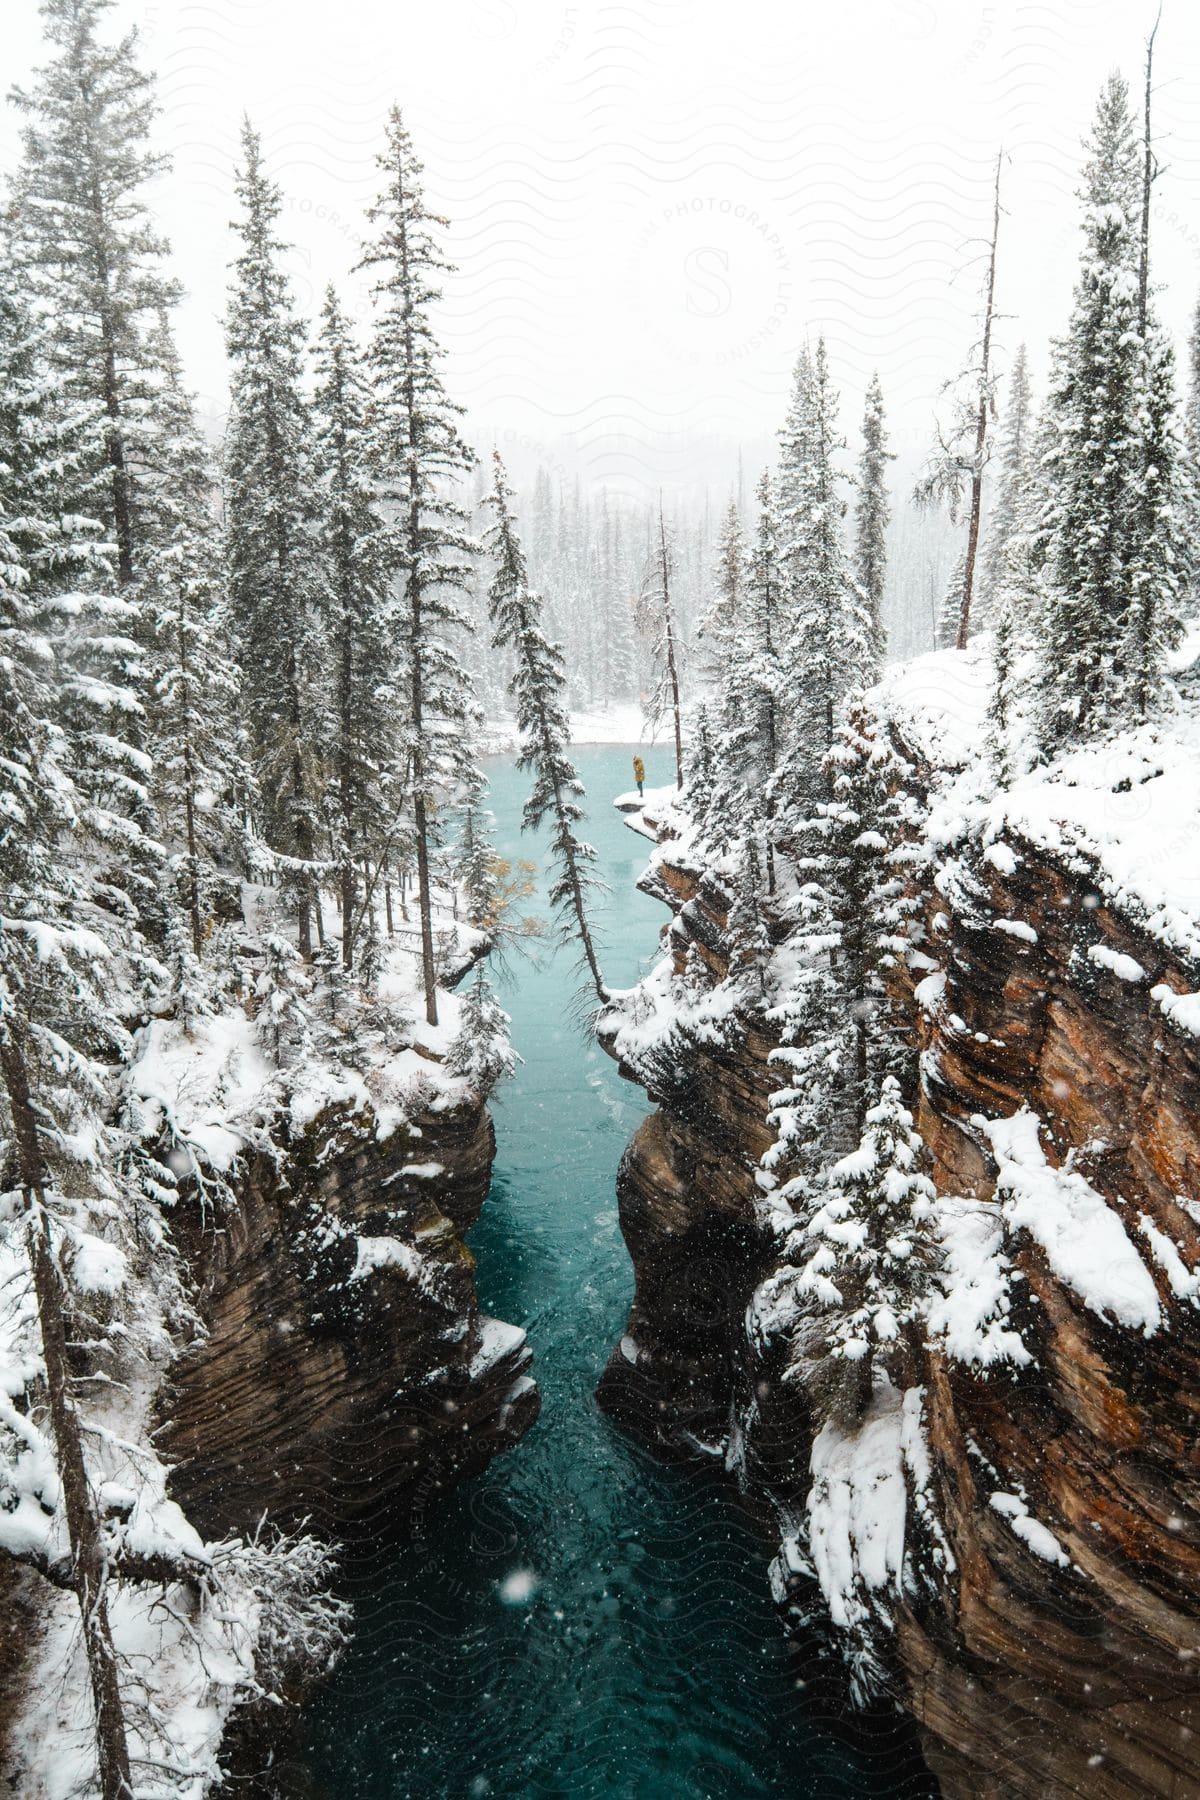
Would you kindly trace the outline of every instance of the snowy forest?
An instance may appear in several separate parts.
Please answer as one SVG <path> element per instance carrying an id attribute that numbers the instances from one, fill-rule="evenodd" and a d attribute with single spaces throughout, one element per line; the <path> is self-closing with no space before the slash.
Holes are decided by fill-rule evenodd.
<path id="1" fill-rule="evenodd" d="M 245 1158 L 285 1161 L 330 1108 L 369 1109 L 373 1129 L 484 1102 L 517 1066 L 492 968 L 562 941 L 581 987 L 576 1030 L 599 1036 L 656 1099 L 687 1087 L 692 1052 L 733 1053 L 752 1019 L 777 1039 L 756 1193 L 772 1264 L 750 1307 L 750 1341 L 807 1389 L 817 1429 L 850 1432 L 890 1382 L 903 1389 L 944 1296 L 933 1183 L 914 1117 L 923 1071 L 899 1011 L 897 964 L 938 977 L 914 895 L 929 858 L 928 811 L 875 696 L 903 656 L 919 690 L 959 658 L 986 692 L 970 807 L 1084 759 L 1067 785 L 1120 765 L 1161 771 L 1191 716 L 1200 512 L 1200 319 L 1184 370 L 1160 315 L 1151 240 L 1152 68 L 1108 79 L 1084 130 L 1077 285 L 1057 340 L 1001 355 L 1006 157 L 997 155 L 973 343 L 931 400 L 929 456 L 901 483 L 880 379 L 848 419 L 819 325 L 800 331 L 770 467 L 745 470 L 733 445 L 723 492 L 613 493 L 544 467 L 521 485 L 461 405 L 438 331 L 442 294 L 455 282 L 454 225 L 427 204 L 422 151 L 397 104 L 378 133 L 376 190 L 356 271 L 371 299 L 361 317 L 332 285 L 307 317 L 287 272 L 286 198 L 250 118 L 228 183 L 227 420 L 218 442 L 202 430 L 172 323 L 181 292 L 154 208 L 156 87 L 137 34 L 116 31 L 110 0 L 42 0 L 43 66 L 14 94 L 24 151 L 5 177 L 0 315 L 0 1551 L 55 1595 L 53 1666 L 89 1698 L 91 1724 L 59 1749 L 69 1775 L 32 1793 L 203 1794 L 220 1781 L 220 1735 L 235 1708 L 285 1689 L 297 1661 L 332 1669 L 352 1631 L 319 1525 L 210 1537 L 173 1497 L 152 1397 L 181 1345 L 199 1340 L 198 1300 L 171 1222 L 184 1203 L 218 1219 L 234 1208 Z M 674 781 L 621 801 L 659 829 L 725 921 L 719 944 L 683 943 L 636 988 L 610 980 L 577 756 L 581 717 L 634 721 L 608 742 L 656 742 Z M 526 828 L 549 833 L 551 925 L 527 917 L 532 867 L 497 848 L 484 759 L 518 760 Z M 394 1235 L 354 1233 L 331 1217 L 312 1257 L 349 1245 L 345 1288 L 386 1264 L 421 1286 L 420 1258 Z M 875 1629 L 858 1620 L 854 1682 L 869 1697 L 882 1667 Z"/>

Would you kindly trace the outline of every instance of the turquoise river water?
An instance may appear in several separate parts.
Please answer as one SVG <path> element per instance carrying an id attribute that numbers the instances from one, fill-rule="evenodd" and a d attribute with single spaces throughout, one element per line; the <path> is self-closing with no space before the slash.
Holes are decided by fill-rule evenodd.
<path id="1" fill-rule="evenodd" d="M 417 1521 L 415 1542 L 350 1557 L 346 1575 L 359 1620 L 350 1655 L 307 1717 L 307 1789 L 320 1800 L 513 1800 L 735 1800 L 766 1794 L 793 1800 L 913 1800 L 932 1791 L 902 1731 L 865 1738 L 796 1691 L 797 1654 L 787 1647 L 767 1592 L 767 1542 L 708 1473 L 657 1461 L 598 1412 L 593 1389 L 624 1326 L 633 1279 L 618 1227 L 614 1182 L 618 1161 L 647 1104 L 573 1021 L 574 956 L 562 949 L 536 967 L 517 962 L 501 989 L 523 1065 L 493 1102 L 499 1148 L 491 1196 L 471 1237 L 484 1310 L 528 1328 L 544 1403 L 541 1418 L 519 1446 Z M 600 920 L 607 978 L 628 986 L 654 954 L 664 911 L 634 888 L 645 848 L 609 804 L 629 783 L 632 748 L 581 748 L 576 759 L 588 792 L 588 827 L 610 890 Z M 544 847 L 519 834 L 526 779 L 498 760 L 489 769 L 501 852 L 540 859 Z M 670 778 L 666 752 L 648 753 L 649 783 Z"/>

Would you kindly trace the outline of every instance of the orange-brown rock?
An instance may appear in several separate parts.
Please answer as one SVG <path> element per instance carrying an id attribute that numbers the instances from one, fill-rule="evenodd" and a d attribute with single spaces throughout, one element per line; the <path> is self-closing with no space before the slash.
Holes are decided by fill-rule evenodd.
<path id="1" fill-rule="evenodd" d="M 1008 1240 L 1017 1282 L 1013 1316 L 1034 1359 L 1028 1367 L 969 1368 L 930 1348 L 921 1374 L 938 1512 L 955 1564 L 895 1617 L 896 1678 L 950 1800 L 1031 1800 L 1076 1794 L 1095 1800 L 1200 1797 L 1200 1311 L 1172 1289 L 1150 1250 L 1143 1222 L 1171 1239 L 1188 1269 L 1200 1265 L 1200 1044 L 1163 1018 L 1152 985 L 1194 991 L 1200 979 L 1098 896 L 1085 869 L 1063 867 L 1015 840 L 1016 868 L 1007 876 L 976 852 L 958 882 L 927 898 L 928 952 L 947 982 L 929 1017 L 913 997 L 914 974 L 896 977 L 926 1071 L 918 1118 L 940 1191 L 991 1197 L 997 1169 L 976 1117 L 1003 1118 L 1026 1104 L 1046 1122 L 1041 1141 L 1051 1162 L 1073 1161 L 1117 1212 L 1157 1282 L 1165 1324 L 1147 1337 L 1090 1310 L 1026 1235 Z M 655 1097 L 661 1110 L 643 1124 L 621 1167 L 621 1219 L 638 1277 L 627 1346 L 613 1353 L 601 1397 L 627 1421 L 678 1451 L 751 1421 L 746 1465 L 753 1483 L 796 1511 L 804 1502 L 809 1434 L 802 1397 L 746 1357 L 742 1316 L 767 1254 L 753 1231 L 754 1168 L 765 1147 L 770 1040 L 752 1028 L 726 1060 L 701 1054 Z M 995 1491 L 1018 1492 L 1066 1550 L 1067 1568 L 1037 1556 L 988 1502 Z M 672 944 L 705 939 L 705 900 L 691 871 L 664 868 L 657 885 L 675 909 Z M 1093 944 L 1138 962 L 1146 979 L 1126 980 L 1087 954 Z"/>

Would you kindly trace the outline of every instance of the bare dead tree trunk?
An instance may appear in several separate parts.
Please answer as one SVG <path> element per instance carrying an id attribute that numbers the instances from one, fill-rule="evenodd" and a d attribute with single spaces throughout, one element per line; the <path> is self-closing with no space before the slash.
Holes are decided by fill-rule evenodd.
<path id="1" fill-rule="evenodd" d="M 661 572 L 667 670 L 670 689 L 673 718 L 677 787 L 682 791 L 684 783 L 682 743 L 680 693 L 677 670 L 673 621 L 669 589 L 669 567 L 661 493 L 659 515 Z"/>
<path id="2" fill-rule="evenodd" d="M 990 400 L 990 365 L 994 304 L 997 247 L 1000 212 L 1001 151 L 997 156 L 994 187 L 993 221 L 985 296 L 984 324 L 981 348 L 979 396 L 972 474 L 967 544 L 964 564 L 963 591 L 956 645 L 961 650 L 967 647 L 981 522 L 984 476 L 984 461 Z"/>
<path id="3" fill-rule="evenodd" d="M 53 1252 L 45 1195 L 45 1176 L 25 1059 L 11 1027 L 0 1032 L 0 1062 L 13 1120 L 21 1186 L 25 1201 L 33 1281 L 43 1343 L 52 1430 L 62 1486 L 72 1563 L 72 1583 L 77 1599 L 94 1703 L 97 1764 L 102 1800 L 134 1800 L 126 1728 L 107 1606 L 107 1556 L 87 1477 L 80 1426 L 72 1395 L 61 1276 Z"/>

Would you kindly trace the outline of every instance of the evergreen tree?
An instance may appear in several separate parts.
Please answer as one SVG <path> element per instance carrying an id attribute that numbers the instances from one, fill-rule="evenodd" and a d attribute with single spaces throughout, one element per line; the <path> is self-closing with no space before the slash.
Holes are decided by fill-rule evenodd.
<path id="1" fill-rule="evenodd" d="M 1162 685 L 1165 648 L 1174 632 L 1178 529 L 1176 448 L 1171 420 L 1171 363 L 1151 319 L 1144 333 L 1139 323 L 1141 189 L 1138 152 L 1124 79 L 1114 74 L 1101 92 L 1085 174 L 1084 253 L 1068 335 L 1056 352 L 1048 417 L 1052 433 L 1044 469 L 1049 498 L 1045 599 L 1040 622 L 1040 738 L 1047 754 L 1069 741 L 1103 731 L 1116 717 L 1142 716 Z"/>
<path id="2" fill-rule="evenodd" d="M 764 904 L 765 896 L 762 872 L 762 845 L 765 834 L 765 823 L 759 810 L 753 807 L 744 816 L 743 827 L 734 852 L 734 873 L 727 928 L 729 974 L 740 979 L 749 989 L 752 1004 L 761 1004 L 766 994 L 766 973 L 771 954 L 771 945 Z"/>
<path id="3" fill-rule="evenodd" d="M 522 928 L 506 924 L 506 915 L 512 895 L 507 878 L 511 872 L 498 855 L 494 844 L 495 821 L 486 804 L 486 786 L 481 782 L 465 794 L 459 806 L 460 826 L 451 878 L 461 889 L 466 901 L 466 914 L 469 925 L 486 935 L 494 956 L 502 945 L 523 934 Z"/>
<path id="4" fill-rule="evenodd" d="M 735 651 L 741 625 L 742 601 L 746 569 L 746 549 L 744 532 L 736 499 L 730 498 L 717 546 L 710 602 L 700 621 L 697 634 L 705 646 L 705 674 L 714 684 L 722 685 L 727 672 L 729 658 Z"/>
<path id="5" fill-rule="evenodd" d="M 254 985 L 255 1021 L 256 1034 L 278 1067 L 304 1059 L 311 1050 L 311 1021 L 306 1000 L 308 983 L 300 954 L 287 938 L 271 932 L 264 943 L 265 959 Z M 331 944 L 326 947 L 330 960 L 328 991 L 333 992 L 337 974 L 336 955 Z"/>
<path id="6" fill-rule="evenodd" d="M 481 1098 L 487 1098 L 501 1079 L 513 1073 L 517 1058 L 508 1036 L 509 1019 L 496 1001 L 480 963 L 461 1003 L 460 1023 L 447 1055 L 447 1068 L 464 1079 Z"/>
<path id="7" fill-rule="evenodd" d="M 201 958 L 209 913 L 207 889 L 214 869 L 234 863 L 243 842 L 248 776 L 238 753 L 239 687 L 236 670 L 226 653 L 221 621 L 224 603 L 219 532 L 210 501 L 216 480 L 182 380 L 177 354 L 164 319 L 155 348 L 161 372 L 161 390 L 156 399 L 160 452 L 152 478 L 147 476 L 144 509 L 146 547 L 140 593 L 147 623 L 155 677 L 149 700 L 157 819 L 172 852 L 171 866 L 178 878 L 178 895 L 188 918 L 192 957 Z"/>
<path id="8" fill-rule="evenodd" d="M 550 903 L 559 917 L 563 940 L 576 939 L 598 1000 L 603 1004 L 608 997 L 587 912 L 589 892 L 597 886 L 589 871 L 596 854 L 575 832 L 584 812 L 578 803 L 585 791 L 568 756 L 569 720 L 565 705 L 566 675 L 561 649 L 547 641 L 541 626 L 542 599 L 529 587 L 526 566 L 511 510 L 511 492 L 498 451 L 495 455 L 494 524 L 488 536 L 488 549 L 495 562 L 495 574 L 488 593 L 496 646 L 513 652 L 515 665 L 511 688 L 522 743 L 517 767 L 533 772 L 533 787 L 523 809 L 523 829 L 537 829 L 550 820 L 556 873 L 550 892 Z"/>
<path id="9" fill-rule="evenodd" d="M 0 526 L 5 587 L 41 609 L 41 630 L 51 636 L 56 631 L 46 604 L 51 597 L 79 588 L 104 586 L 110 559 L 97 523 L 82 514 L 82 497 L 87 487 L 88 410 L 70 396 L 52 361 L 54 322 L 29 310 L 18 265 L 9 257 L 0 259 Z"/>
<path id="10" fill-rule="evenodd" d="M 701 701 L 694 710 L 687 758 L 686 785 L 683 800 L 689 817 L 703 834 L 713 801 L 716 785 L 715 753 L 708 707 Z"/>
<path id="11" fill-rule="evenodd" d="M 783 1085 L 769 1096 L 768 1122 L 777 1134 L 763 1161 L 764 1168 L 784 1181 L 779 1194 L 784 1201 L 800 1201 L 831 1156 L 849 1148 L 852 1107 L 845 1098 L 857 1067 L 857 1048 L 852 1017 L 836 960 L 841 946 L 841 922 L 835 910 L 835 897 L 823 855 L 800 857 L 796 865 L 797 888 L 788 909 L 790 972 L 782 991 L 773 996 L 767 1018 L 780 1028 L 781 1042 L 769 1060 L 784 1072 Z"/>
<path id="12" fill-rule="evenodd" d="M 1139 723 L 1150 716 L 1165 684 L 1168 655 L 1181 639 L 1180 598 L 1190 553 L 1187 537 L 1188 499 L 1185 445 L 1176 412 L 1173 349 L 1157 320 L 1147 319 L 1143 351 L 1138 419 L 1142 465 L 1129 526 L 1129 596 L 1118 652 L 1118 666 L 1123 677 L 1117 701 L 1125 717 Z"/>
<path id="13" fill-rule="evenodd" d="M 986 750 L 997 783 L 1002 787 L 1010 785 L 1018 772 L 1013 750 L 1014 706 L 1014 686 L 1018 645 L 1013 605 L 1009 597 L 1005 594 L 1000 601 L 995 623 L 992 676 L 989 694 Z"/>
<path id="14" fill-rule="evenodd" d="M 395 716 L 401 704 L 400 683 L 392 670 L 391 619 L 388 590 L 389 534 L 374 501 L 373 446 L 368 425 L 370 395 L 348 325 L 332 287 L 327 291 L 316 355 L 319 381 L 314 398 L 316 500 L 322 579 L 316 600 L 333 669 L 326 746 L 332 784 L 327 809 L 332 855 L 340 870 L 343 964 L 353 967 L 357 881 L 361 867 L 385 840 L 388 816 L 400 803 L 404 772 L 397 767 Z"/>
<path id="15" fill-rule="evenodd" d="M 32 366 L 28 321 L 6 296 L 0 304 L 0 363 L 19 378 L 0 392 L 0 1137 L 21 1209 L 0 1214 L 0 1234 L 15 1241 L 27 1259 L 42 1344 L 50 1438 L 62 1488 L 36 1495 L 42 1506 L 62 1507 L 70 1553 L 65 1577 L 77 1597 L 94 1704 L 99 1788 L 104 1800 L 132 1800 L 124 1711 L 108 1614 L 109 1556 L 86 1462 L 78 1386 L 68 1352 L 79 1295 L 72 1290 L 69 1252 L 90 1215 L 89 1198 L 98 1193 L 104 1218 L 115 1233 L 122 1227 L 124 1199 L 108 1120 L 109 1064 L 125 1056 L 128 1041 L 118 1021 L 120 952 L 128 924 L 77 854 L 80 819 L 87 809 L 74 789 L 71 740 L 58 721 L 58 645 L 45 632 L 38 591 L 71 553 L 51 506 L 36 511 L 36 501 L 50 499 L 43 456 L 55 437 Z M 42 1426 L 29 1417 L 20 1427 L 30 1448 L 42 1442 Z"/>
<path id="16" fill-rule="evenodd" d="M 78 481 L 86 482 L 88 435 L 86 410 L 72 398 L 48 358 L 53 322 L 33 317 L 17 293 L 16 272 L 10 263 L 0 270 L 0 572 L 0 644 L 15 684 L 3 717 L 5 767 L 13 780 L 53 790 L 60 766 L 69 800 L 71 857 L 98 856 L 114 880 L 105 904 L 132 920 L 130 885 L 143 897 L 154 872 L 142 826 L 146 824 L 145 757 L 125 741 L 126 721 L 141 708 L 138 688 L 121 680 L 124 669 L 138 665 L 139 651 L 123 633 L 132 612 L 127 602 L 107 592 L 109 557 L 93 523 L 74 512 Z M 46 732 L 53 734 L 54 758 L 41 770 Z M 37 698 L 31 714 L 22 698 L 26 682 Z M 120 874 L 121 857 L 130 859 L 132 881 Z"/>
<path id="17" fill-rule="evenodd" d="M 136 32 L 109 46 L 99 40 L 110 0 L 44 0 L 41 11 L 51 57 L 28 90 L 12 95 L 24 116 L 23 149 L 7 220 L 9 253 L 35 318 L 48 325 L 39 350 L 72 446 L 58 473 L 57 518 L 94 520 L 114 555 L 94 561 L 73 592 L 61 592 L 54 606 L 59 640 L 59 713 L 70 740 L 83 838 L 107 860 L 111 901 L 162 941 L 160 858 L 154 830 L 149 706 L 151 627 L 139 588 L 153 544 L 153 504 L 164 424 L 157 407 L 161 384 L 154 342 L 159 318 L 177 297 L 177 286 L 162 271 L 166 246 L 153 227 L 146 186 L 166 165 L 147 143 L 155 108 L 152 81 L 136 67 Z"/>
<path id="18" fill-rule="evenodd" d="M 717 780 L 708 836 L 716 845 L 728 823 L 734 828 L 748 809 L 763 814 L 767 892 L 775 891 L 774 834 L 775 784 L 784 746 L 784 697 L 786 690 L 787 597 L 778 546 L 779 524 L 775 491 L 768 471 L 764 471 L 756 491 L 757 507 L 753 542 L 742 573 L 740 618 L 726 645 L 719 735 L 716 751 Z"/>
<path id="19" fill-rule="evenodd" d="M 906 1352 L 905 1331 L 923 1318 L 932 1284 L 928 1226 L 936 1193 L 932 1184 L 920 1171 L 922 1142 L 902 1101 L 899 1083 L 889 1075 L 881 1084 L 877 1103 L 868 1110 L 859 1147 L 830 1166 L 821 1182 L 826 1197 L 807 1223 L 808 1256 L 797 1282 L 797 1294 L 810 1296 L 823 1313 L 827 1329 L 827 1352 L 817 1368 L 823 1410 L 849 1425 L 858 1421 L 870 1401 L 875 1366 L 894 1367 Z"/>
<path id="20" fill-rule="evenodd" d="M 318 730 L 322 707 L 317 687 L 316 590 L 319 561 L 313 518 L 313 481 L 310 424 L 303 392 L 304 332 L 281 261 L 284 247 L 275 232 L 282 205 L 280 191 L 264 172 L 260 140 L 247 119 L 242 133 L 243 165 L 236 180 L 242 215 L 235 225 L 240 241 L 226 323 L 226 344 L 232 368 L 232 409 L 225 451 L 226 543 L 230 606 L 268 842 L 297 892 L 299 948 L 306 960 L 310 956 L 317 797 L 321 780 Z"/>
<path id="21" fill-rule="evenodd" d="M 788 611 L 784 705 L 793 730 L 788 786 L 793 797 L 812 799 L 821 783 L 824 762 L 834 740 L 841 701 L 851 687 L 869 684 L 878 671 L 868 606 L 848 567 L 842 534 L 845 509 L 834 459 L 843 442 L 837 435 L 836 404 L 822 340 L 813 355 L 803 351 L 797 365 L 793 399 L 782 434 L 779 478 L 782 564 L 788 591 Z"/>
<path id="22" fill-rule="evenodd" d="M 887 529 L 890 517 L 886 467 L 894 454 L 888 450 L 882 389 L 876 372 L 867 388 L 862 426 L 862 449 L 859 465 L 855 524 L 855 577 L 868 606 L 875 660 L 882 667 L 887 639 L 884 612 L 887 559 Z"/>
<path id="23" fill-rule="evenodd" d="M 654 727 L 669 713 L 673 731 L 677 788 L 682 789 L 684 780 L 681 700 L 679 676 L 680 647 L 673 590 L 675 567 L 674 547 L 668 535 L 660 493 L 656 525 L 653 534 L 647 573 L 640 600 L 640 612 L 650 652 L 654 683 L 646 711 L 647 721 Z"/>
<path id="24" fill-rule="evenodd" d="M 407 770 L 414 824 L 426 1013 L 430 1025 L 438 1023 L 430 873 L 430 813 L 444 794 L 472 778 L 468 739 L 477 716 L 466 671 L 453 643 L 467 622 L 457 599 L 468 586 L 474 545 L 465 532 L 465 513 L 447 494 L 474 460 L 458 429 L 458 411 L 445 392 L 438 366 L 443 353 L 433 330 L 432 311 L 441 294 L 437 279 L 452 268 L 441 253 L 434 231 L 448 222 L 427 210 L 420 179 L 422 171 L 398 108 L 392 108 L 385 150 L 378 160 L 385 179 L 382 193 L 367 215 L 376 232 L 359 266 L 372 274 L 375 320 L 368 361 L 375 407 L 374 455 L 379 499 L 396 510 L 390 549 L 394 571 L 402 578 L 407 697 Z"/>
<path id="25" fill-rule="evenodd" d="M 1015 533 L 1021 528 L 1022 501 L 1028 482 L 1028 461 L 1032 429 L 1031 400 L 1025 344 L 1020 345 L 1016 354 L 1009 382 L 999 454 L 1000 471 L 995 504 L 989 516 L 985 555 L 976 614 L 977 623 L 983 627 L 996 622 L 998 598 L 1004 579 L 1005 565 Z"/>
<path id="26" fill-rule="evenodd" d="M 831 1155 L 847 1152 L 861 1132 L 870 1094 L 884 1076 L 903 1072 L 909 1060 L 903 1017 L 896 1015 L 886 977 L 908 948 L 917 903 L 908 891 L 907 864 L 918 852 L 920 813 L 907 784 L 912 772 L 859 699 L 847 706 L 826 769 L 829 800 L 818 802 L 807 819 L 792 818 L 788 848 L 799 889 L 787 904 L 789 957 L 787 980 L 773 996 L 769 1018 L 780 1027 L 782 1043 L 771 1060 L 789 1072 L 789 1084 L 771 1097 L 769 1119 L 779 1134 L 765 1165 L 788 1173 L 785 1195 L 805 1193 Z"/>
<path id="27" fill-rule="evenodd" d="M 904 1016 L 896 1011 L 886 977 L 907 951 L 920 902 L 910 893 L 905 871 L 912 858 L 921 854 L 917 842 L 923 815 L 908 785 L 913 773 L 860 697 L 850 698 L 829 761 L 832 774 L 832 798 L 819 827 L 824 876 L 834 897 L 840 932 L 837 971 L 854 1046 L 853 1077 L 846 1090 L 856 1131 L 861 1129 L 869 1094 L 886 1074 L 902 1075 L 910 1060 Z"/>
<path id="28" fill-rule="evenodd" d="M 965 556 L 960 554 L 956 559 L 944 592 L 936 623 L 935 648 L 942 650 L 957 647 L 962 608 L 966 563 Z"/>
<path id="29" fill-rule="evenodd" d="M 99 42 L 99 30 L 113 0 L 42 0 L 45 38 L 54 53 L 31 89 L 12 95 L 27 120 L 23 132 L 24 159 L 13 185 L 12 250 L 40 310 L 55 321 L 49 354 L 87 423 L 78 508 L 100 519 L 116 550 L 117 581 L 128 585 L 140 568 L 142 478 L 153 466 L 152 362 L 147 343 L 162 311 L 177 299 L 177 286 L 161 272 L 166 246 L 154 228 L 144 189 L 166 167 L 166 159 L 150 150 L 147 136 L 156 111 L 152 81 L 136 64 L 137 34 L 132 31 L 112 46 Z"/>
<path id="30" fill-rule="evenodd" d="M 1182 479 L 1184 505 L 1186 510 L 1186 527 L 1184 535 L 1187 552 L 1186 570 L 1189 612 L 1194 616 L 1200 587 L 1200 297 L 1193 313 L 1188 343 L 1188 382 L 1185 401 L 1184 430 L 1186 461 Z"/>

